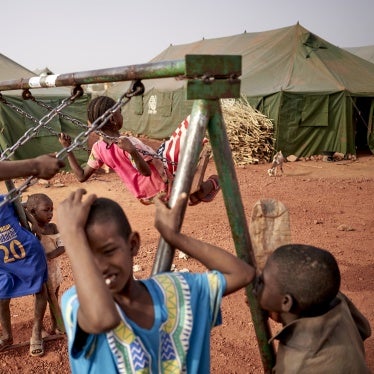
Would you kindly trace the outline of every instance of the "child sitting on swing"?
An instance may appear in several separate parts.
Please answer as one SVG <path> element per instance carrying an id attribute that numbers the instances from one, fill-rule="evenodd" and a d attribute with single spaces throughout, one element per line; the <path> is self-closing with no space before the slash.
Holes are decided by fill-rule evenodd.
<path id="1" fill-rule="evenodd" d="M 153 203 L 153 199 L 157 196 L 166 194 L 166 199 L 169 198 L 173 176 L 168 169 L 158 157 L 155 151 L 134 137 L 121 136 L 120 131 L 123 125 L 123 119 L 120 107 L 101 129 L 104 136 L 93 145 L 87 164 L 83 169 L 79 164 L 73 153 L 69 152 L 67 157 L 72 170 L 80 182 L 85 182 L 97 170 L 105 164 L 116 172 L 130 192 L 142 203 L 146 205 Z M 190 205 L 195 205 L 201 202 L 211 202 L 220 190 L 218 176 L 213 175 L 201 184 L 200 189 L 190 195 Z M 99 96 L 91 101 L 88 107 L 88 119 L 89 125 L 103 115 L 106 111 L 114 106 L 116 102 L 112 98 L 105 96 Z M 65 147 L 71 146 L 71 136 L 61 133 L 59 138 L 60 143 Z M 186 131 L 182 131 L 180 136 L 184 135 Z M 146 151 L 146 156 L 140 151 Z"/>

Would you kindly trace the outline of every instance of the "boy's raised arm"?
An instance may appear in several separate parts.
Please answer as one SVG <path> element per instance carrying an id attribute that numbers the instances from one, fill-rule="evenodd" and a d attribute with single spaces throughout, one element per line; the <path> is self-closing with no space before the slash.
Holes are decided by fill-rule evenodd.
<path id="1" fill-rule="evenodd" d="M 78 189 L 60 204 L 57 210 L 58 224 L 58 228 L 65 246 L 65 250 L 70 260 L 80 306 L 78 312 L 78 322 L 81 329 L 87 333 L 99 333 L 107 331 L 118 325 L 120 318 L 117 311 L 111 294 L 105 283 L 102 275 L 95 263 L 92 254 L 85 231 L 85 226 L 91 206 L 96 197 L 95 195 L 89 195 L 83 202 L 82 197 L 87 192 L 83 189 Z"/>
<path id="2" fill-rule="evenodd" d="M 255 273 L 255 269 L 251 266 L 223 249 L 202 241 L 192 238 L 177 231 L 180 221 L 181 212 L 187 195 L 183 193 L 171 210 L 159 199 L 156 200 L 156 209 L 155 226 L 166 241 L 172 246 L 182 251 L 188 255 L 198 260 L 210 270 L 217 270 L 223 273 L 226 279 L 227 284 L 225 295 L 234 292 L 250 283 L 254 279 Z"/>

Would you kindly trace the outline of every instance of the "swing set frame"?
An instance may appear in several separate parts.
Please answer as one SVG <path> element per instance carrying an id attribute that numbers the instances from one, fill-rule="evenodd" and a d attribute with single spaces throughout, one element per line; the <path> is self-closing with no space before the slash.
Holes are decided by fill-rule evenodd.
<path id="1" fill-rule="evenodd" d="M 256 266 L 248 225 L 242 201 L 219 99 L 226 98 L 240 98 L 241 55 L 186 55 L 184 59 L 79 72 L 65 74 L 4 81 L 0 82 L 0 92 L 10 90 L 22 90 L 65 86 L 78 87 L 83 84 L 88 84 L 174 77 L 185 80 L 185 91 L 187 100 L 194 100 L 185 145 L 182 151 L 168 204 L 172 207 L 182 192 L 189 193 L 194 177 L 202 148 L 202 142 L 207 130 L 209 135 L 213 156 L 220 182 L 225 205 L 237 256 L 251 265 Z M 256 335 L 264 372 L 269 373 L 275 363 L 275 353 L 274 346 L 268 343 L 271 336 L 267 318 L 261 309 L 253 293 L 252 283 L 245 289 Z M 160 237 L 152 272 L 152 274 L 170 270 L 175 252 L 164 239 Z M 187 205 L 187 201 L 181 213 L 182 223 Z"/>

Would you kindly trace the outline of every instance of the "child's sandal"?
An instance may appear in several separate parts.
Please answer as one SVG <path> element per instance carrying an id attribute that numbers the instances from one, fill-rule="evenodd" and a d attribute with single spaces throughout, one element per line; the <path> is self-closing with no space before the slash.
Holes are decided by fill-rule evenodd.
<path id="1" fill-rule="evenodd" d="M 211 202 L 215 197 L 217 195 L 221 188 L 219 183 L 218 176 L 216 175 L 212 175 L 206 180 L 211 182 L 212 188 L 210 192 L 203 197 L 202 196 L 201 201 L 206 202 Z"/>
<path id="2" fill-rule="evenodd" d="M 44 355 L 44 347 L 43 340 L 38 341 L 34 341 L 30 340 L 30 355 L 34 357 L 36 357 Z"/>

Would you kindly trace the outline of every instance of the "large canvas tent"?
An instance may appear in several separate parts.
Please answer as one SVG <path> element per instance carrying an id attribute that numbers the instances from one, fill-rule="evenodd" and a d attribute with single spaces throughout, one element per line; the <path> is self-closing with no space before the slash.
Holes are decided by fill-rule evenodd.
<path id="1" fill-rule="evenodd" d="M 152 60 L 151 62 L 181 59 L 188 54 L 231 54 L 242 55 L 241 93 L 246 96 L 251 105 L 272 119 L 275 126 L 276 149 L 282 150 L 285 155 L 307 156 L 328 151 L 355 154 L 358 147 L 369 148 L 374 152 L 374 137 L 372 129 L 374 101 L 374 65 L 320 38 L 297 23 L 293 26 L 262 32 L 248 33 L 213 39 L 206 39 L 183 45 L 171 45 Z M 145 81 L 146 92 L 143 98 L 136 98 L 125 110 L 125 127 L 132 131 L 160 138 L 168 136 L 178 124 L 190 111 L 192 103 L 186 100 L 182 80 L 164 79 Z M 114 97 L 119 96 L 125 89 L 124 84 L 117 84 L 109 90 L 108 94 Z"/>
<path id="2" fill-rule="evenodd" d="M 22 115 L 10 106 L 0 103 L 0 145 L 3 150 L 14 145 L 31 127 L 37 126 L 32 120 Z M 18 148 L 15 153 L 12 159 L 23 159 L 37 156 L 37 155 L 59 151 L 61 147 L 56 135 L 55 135 L 43 127 L 37 134 Z M 22 99 L 22 90 L 2 91 L 1 93 L 4 99 L 12 105 L 16 106 L 36 119 L 40 121 L 49 111 L 30 100 Z M 0 53 L 0 80 L 4 81 L 23 78 L 27 79 L 36 75 L 34 73 Z M 45 88 L 30 90 L 35 99 L 55 108 L 66 98 L 70 96 L 71 92 L 69 88 Z M 84 95 L 65 109 L 61 112 L 86 123 L 87 119 L 86 112 L 89 96 Z M 54 133 L 65 132 L 74 137 L 83 130 L 69 120 L 56 116 L 48 125 Z M 87 151 L 77 151 L 78 159 L 82 161 L 87 159 Z"/>

